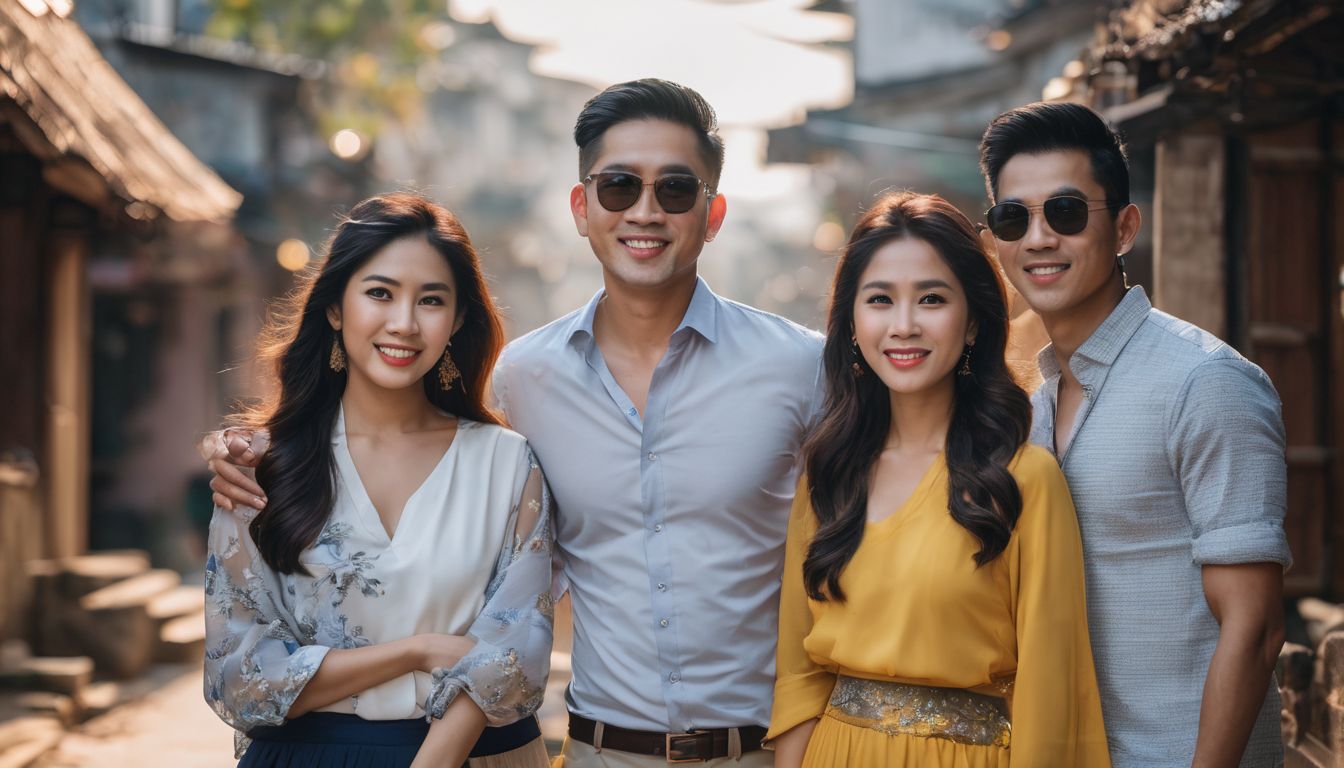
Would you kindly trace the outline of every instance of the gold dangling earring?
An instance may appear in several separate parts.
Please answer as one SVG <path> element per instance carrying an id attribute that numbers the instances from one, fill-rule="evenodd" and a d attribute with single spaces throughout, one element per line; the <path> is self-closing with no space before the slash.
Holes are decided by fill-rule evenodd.
<path id="1" fill-rule="evenodd" d="M 346 359 L 345 354 L 338 338 L 333 343 L 331 353 L 329 359 L 329 367 L 333 372 L 340 373 L 346 370 Z"/>
<path id="2" fill-rule="evenodd" d="M 441 387 L 445 392 L 451 390 L 453 383 L 462 376 L 461 375 L 452 358 L 450 352 L 451 343 L 445 349 L 443 356 L 438 367 L 438 376 Z"/>
<path id="3" fill-rule="evenodd" d="M 972 375 L 972 371 L 970 367 L 971 352 L 972 346 L 968 344 L 964 351 L 962 364 L 958 372 L 958 376 L 968 376 Z"/>
<path id="4" fill-rule="evenodd" d="M 859 360 L 861 359 L 861 354 L 857 344 L 856 338 L 851 338 L 851 350 L 854 357 L 855 358 L 851 365 L 852 374 L 857 378 L 862 376 L 864 372 Z"/>

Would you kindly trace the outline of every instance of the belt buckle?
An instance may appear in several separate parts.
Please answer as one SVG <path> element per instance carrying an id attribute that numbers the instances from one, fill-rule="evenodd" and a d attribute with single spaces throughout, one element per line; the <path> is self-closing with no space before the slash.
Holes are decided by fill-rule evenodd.
<path id="1" fill-rule="evenodd" d="M 702 732 L 665 733 L 665 750 L 666 762 L 670 764 L 684 764 L 705 762 L 705 758 L 700 756 L 699 739 L 703 734 Z M 690 740 L 689 746 L 684 747 L 678 746 L 677 742 Z"/>

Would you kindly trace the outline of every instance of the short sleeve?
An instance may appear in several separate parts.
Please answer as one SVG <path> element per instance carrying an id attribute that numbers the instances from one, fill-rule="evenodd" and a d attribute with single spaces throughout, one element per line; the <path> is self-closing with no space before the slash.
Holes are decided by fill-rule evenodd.
<path id="1" fill-rule="evenodd" d="M 1266 373 L 1245 359 L 1228 357 L 1207 361 L 1190 373 L 1174 414 L 1169 451 L 1182 492 L 1193 532 L 1193 561 L 1198 565 L 1228 565 L 1273 561 L 1286 567 L 1292 562 L 1283 526 L 1287 489 L 1284 429 L 1279 398 Z"/>
<path id="2" fill-rule="evenodd" d="M 807 480 L 806 475 L 800 479 L 792 507 L 788 529 L 779 614 L 779 635 L 776 653 L 776 678 L 771 720 L 767 740 L 776 738 L 798 725 L 821 715 L 825 708 L 835 684 L 835 675 L 814 662 L 804 647 L 804 642 L 812 630 L 813 618 L 803 579 L 802 567 L 815 529 L 815 520 L 810 503 Z"/>
<path id="3" fill-rule="evenodd" d="M 542 701 L 548 675 L 552 640 L 554 602 L 551 592 L 552 554 L 553 544 L 551 498 L 548 487 L 530 449 L 525 453 L 524 482 L 510 520 L 510 535 L 502 548 L 495 573 L 486 589 L 486 604 L 467 632 L 477 643 L 453 668 L 434 670 L 434 684 L 425 707 L 428 718 L 440 718 L 459 692 L 465 692 L 484 713 L 490 726 L 508 725 L 536 712 Z"/>
<path id="4" fill-rule="evenodd" d="M 319 668 L 329 647 L 301 644 L 298 623 L 283 606 L 281 580 L 259 555 L 248 530 L 248 519 L 239 513 L 216 508 L 210 525 L 205 580 L 206 612 L 205 699 L 218 716 L 241 733 L 259 726 L 283 725 L 291 706 Z"/>

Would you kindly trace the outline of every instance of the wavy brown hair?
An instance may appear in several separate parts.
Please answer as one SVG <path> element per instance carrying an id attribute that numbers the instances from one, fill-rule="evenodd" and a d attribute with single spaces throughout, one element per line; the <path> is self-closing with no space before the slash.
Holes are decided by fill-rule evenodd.
<path id="1" fill-rule="evenodd" d="M 1030 425 L 1030 400 L 1011 375 L 1004 359 L 1009 320 L 1002 280 L 969 220 L 951 204 L 936 195 L 895 192 L 882 195 L 857 223 L 835 271 L 823 359 L 828 388 L 822 419 L 804 446 L 810 498 L 819 526 L 803 565 L 805 587 L 812 599 L 845 601 L 839 577 L 858 548 L 864 534 L 871 474 L 889 432 L 891 416 L 888 388 L 851 349 L 854 309 L 859 280 L 877 250 L 892 241 L 911 237 L 928 243 L 950 268 L 963 287 L 976 333 L 969 376 L 954 375 L 954 405 L 945 448 L 950 515 L 982 545 L 973 560 L 981 566 L 1003 553 L 1021 510 L 1021 492 L 1006 466 L 1027 439 Z M 864 375 L 854 376 L 851 365 L 857 361 Z"/>
<path id="2" fill-rule="evenodd" d="M 297 288 L 281 301 L 261 337 L 258 356 L 269 365 L 274 384 L 272 396 L 233 419 L 238 423 L 269 430 L 271 444 L 257 467 L 256 478 L 269 499 L 265 509 L 251 522 L 249 531 L 266 563 L 279 573 L 306 572 L 299 562 L 300 553 L 312 544 L 329 518 L 335 492 L 335 469 L 330 442 L 348 374 L 334 372 L 327 363 L 339 334 L 328 324 L 327 309 L 340 303 L 351 276 L 388 244 L 406 237 L 422 237 L 443 256 L 453 273 L 463 325 L 453 336 L 452 355 L 462 377 L 447 392 L 440 387 L 436 366 L 422 378 L 426 399 L 439 410 L 478 422 L 502 424 L 502 417 L 485 402 L 490 376 L 505 340 L 499 316 L 480 267 L 479 259 L 463 226 L 449 210 L 419 195 L 399 193 L 374 197 L 358 203 L 340 223 L 326 248 L 327 256 L 299 274 Z"/>

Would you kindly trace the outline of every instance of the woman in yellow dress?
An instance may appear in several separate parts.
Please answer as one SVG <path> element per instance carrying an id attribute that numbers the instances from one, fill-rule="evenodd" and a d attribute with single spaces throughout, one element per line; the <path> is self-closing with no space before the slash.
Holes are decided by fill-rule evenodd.
<path id="1" fill-rule="evenodd" d="M 1110 765 L 1087 629 L 1080 533 L 1065 479 L 1050 453 L 1026 443 L 1030 420 L 1029 398 L 1013 380 L 1004 361 L 1008 321 L 1002 282 L 970 222 L 939 196 L 893 193 L 880 198 L 857 225 L 835 274 L 824 356 L 829 393 L 822 421 L 806 446 L 806 469 L 791 514 L 783 583 L 774 707 L 769 736 L 776 748 L 776 766 L 967 768 L 1106 768 Z"/>

